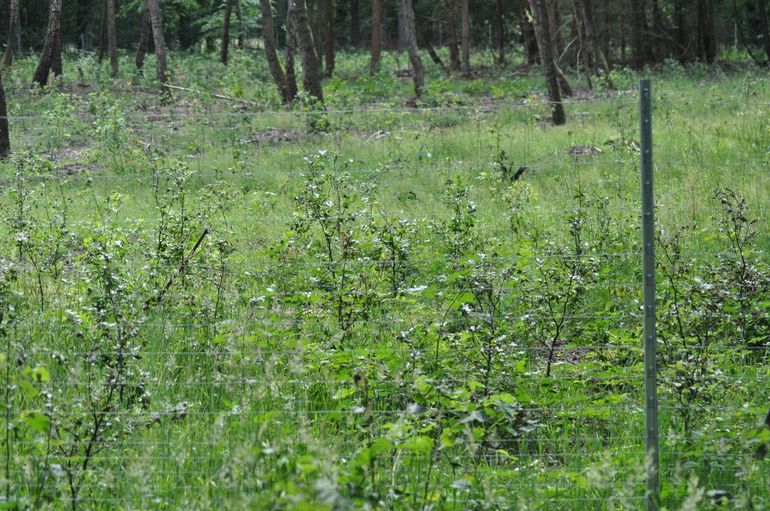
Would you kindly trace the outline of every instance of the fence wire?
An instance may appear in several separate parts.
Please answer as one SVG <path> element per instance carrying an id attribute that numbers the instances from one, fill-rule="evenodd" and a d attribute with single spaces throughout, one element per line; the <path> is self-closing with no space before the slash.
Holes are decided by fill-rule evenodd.
<path id="1" fill-rule="evenodd" d="M 478 509 L 640 509 L 646 499 L 638 126 L 637 97 L 627 94 L 566 102 L 570 123 L 563 129 L 548 125 L 548 101 L 411 108 L 331 108 L 321 111 L 234 111 L 204 99 L 139 110 L 124 101 L 50 94 L 44 115 L 9 115 L 16 157 L 0 166 L 1 248 L 0 314 L 6 433 L 0 440 L 0 495 L 18 507 L 149 508 L 285 508 L 300 503 L 319 508 Z M 664 504 L 675 507 L 700 492 L 700 503 L 739 502 L 759 510 L 770 501 L 765 417 L 770 396 L 770 272 L 767 259 L 769 103 L 743 98 L 673 98 L 665 93 L 654 100 L 658 234 L 658 320 L 661 482 Z M 314 204 L 312 192 L 326 186 L 333 191 Z M 724 124 L 724 111 L 742 111 Z"/>

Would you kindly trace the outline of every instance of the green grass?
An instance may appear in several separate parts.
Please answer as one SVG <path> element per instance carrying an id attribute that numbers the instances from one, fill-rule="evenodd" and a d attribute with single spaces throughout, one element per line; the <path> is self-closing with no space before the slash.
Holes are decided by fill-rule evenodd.
<path id="1" fill-rule="evenodd" d="M 389 53 L 377 78 L 366 76 L 366 54 L 341 55 L 338 78 L 326 82 L 328 131 L 308 132 L 310 112 L 280 107 L 261 56 L 237 52 L 226 70 L 210 56 L 174 55 L 174 82 L 199 94 L 176 93 L 172 103 L 160 104 L 151 79 L 131 75 L 128 58 L 123 61 L 124 77 L 114 81 L 88 57 L 69 55 L 62 90 L 31 91 L 32 59 L 20 60 L 4 79 L 9 90 L 15 158 L 0 164 L 0 334 L 9 436 L 1 440 L 0 492 L 10 508 L 72 508 L 70 477 L 81 482 L 77 509 L 641 509 L 644 496 L 644 423 L 642 378 L 637 75 L 625 70 L 613 77 L 619 90 L 593 95 L 583 90 L 567 107 L 567 126 L 550 127 L 541 76 L 485 67 L 475 80 L 444 79 L 432 68 L 424 106 L 405 109 L 411 85 L 391 72 L 406 59 Z M 683 266 L 675 286 L 660 278 L 662 505 L 668 509 L 721 507 L 708 491 L 730 492 L 724 508 L 765 509 L 770 503 L 768 461 L 753 456 L 768 434 L 759 428 L 768 406 L 768 265 L 770 82 L 762 70 L 747 68 L 737 72 L 668 66 L 654 71 L 656 199 L 661 240 L 683 225 Z M 743 248 L 751 267 L 740 267 L 715 189 L 731 189 L 745 199 L 747 222 L 739 225 L 757 233 Z M 547 349 L 560 314 L 565 317 L 548 374 Z M 211 92 L 259 102 L 260 109 L 214 99 Z M 686 335 L 675 325 L 672 302 L 684 309 Z M 508 181 L 502 168 L 527 166 L 520 181 Z M 590 147 L 590 154 L 572 155 L 575 147 Z"/>

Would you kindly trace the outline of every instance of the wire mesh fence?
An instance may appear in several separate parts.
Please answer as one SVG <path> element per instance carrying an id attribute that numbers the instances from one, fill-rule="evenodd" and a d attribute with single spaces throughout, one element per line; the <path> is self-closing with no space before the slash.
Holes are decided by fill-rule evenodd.
<path id="1" fill-rule="evenodd" d="M 196 98 L 166 106 L 104 97 L 47 96 L 51 114 L 10 117 L 17 157 L 2 168 L 0 191 L 4 216 L 0 295 L 6 431 L 2 444 L 2 493 L 8 503 L 24 507 L 143 508 L 261 508 L 540 509 L 639 509 L 647 499 L 639 172 L 638 97 L 629 94 L 570 102 L 568 128 L 549 127 L 547 102 L 414 108 L 351 108 L 298 111 L 243 111 Z M 768 506 L 767 426 L 770 316 L 767 261 L 768 104 L 744 98 L 673 98 L 663 93 L 654 100 L 657 233 L 660 499 L 671 507 L 697 497 L 701 505 Z"/>

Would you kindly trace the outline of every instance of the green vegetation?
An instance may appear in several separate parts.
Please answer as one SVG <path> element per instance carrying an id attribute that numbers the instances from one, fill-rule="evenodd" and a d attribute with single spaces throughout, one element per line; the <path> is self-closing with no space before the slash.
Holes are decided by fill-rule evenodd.
<path id="1" fill-rule="evenodd" d="M 174 83 L 191 90 L 161 100 L 145 78 L 113 80 L 88 57 L 73 56 L 64 68 L 63 88 L 29 89 L 34 61 L 20 58 L 5 74 L 14 156 L 0 164 L 0 359 L 7 428 L 0 439 L 0 509 L 639 509 L 644 505 L 644 473 L 637 74 L 614 70 L 615 91 L 577 94 L 567 106 L 567 125 L 551 127 L 543 78 L 491 70 L 472 80 L 444 79 L 435 68 L 418 108 L 405 107 L 412 84 L 387 71 L 406 57 L 387 53 L 378 76 L 367 76 L 367 54 L 339 55 L 336 76 L 325 83 L 326 112 L 301 105 L 283 108 L 262 61 L 237 50 L 225 68 L 199 56 L 174 55 Z M 770 403 L 770 263 L 767 253 L 770 212 L 770 78 L 758 67 L 734 70 L 667 64 L 654 72 L 659 274 L 662 504 L 667 509 L 767 509 L 770 505 L 770 430 L 762 425 Z M 218 100 L 214 93 L 246 101 Z"/>

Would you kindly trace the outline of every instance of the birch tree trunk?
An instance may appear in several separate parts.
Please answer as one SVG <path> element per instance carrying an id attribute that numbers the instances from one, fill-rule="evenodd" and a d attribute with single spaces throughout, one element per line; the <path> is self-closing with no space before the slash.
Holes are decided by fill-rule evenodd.
<path id="1" fill-rule="evenodd" d="M 412 68 L 415 94 L 417 98 L 421 97 L 423 86 L 424 88 L 424 66 L 420 57 L 418 45 L 414 10 L 412 0 L 401 0 L 404 24 L 404 34 L 410 61 Z"/>
<path id="2" fill-rule="evenodd" d="M 322 104 L 324 100 L 321 79 L 321 74 L 320 65 L 316 51 L 309 22 L 306 4 L 305 0 L 289 0 L 289 14 L 292 18 L 291 23 L 291 30 L 294 34 L 300 53 L 303 75 L 303 87 L 306 92 L 315 98 Z"/>
<path id="3" fill-rule="evenodd" d="M 270 72 L 277 87 L 283 103 L 288 105 L 295 98 L 290 94 L 286 74 L 282 65 L 279 59 L 276 47 L 275 30 L 271 4 L 270 0 L 260 0 L 260 8 L 262 16 L 262 20 L 263 38 L 268 65 Z M 287 38 L 292 37 L 287 34 Z"/>
<path id="4" fill-rule="evenodd" d="M 135 58 L 135 63 L 137 70 L 142 71 L 143 69 L 145 59 L 151 39 L 152 29 L 149 13 L 146 4 L 143 9 L 142 16 L 139 41 Z"/>
<path id="5" fill-rule="evenodd" d="M 49 5 L 48 24 L 44 44 L 39 63 L 34 74 L 34 80 L 42 87 L 46 85 L 48 81 L 48 76 L 51 71 L 57 76 L 62 75 L 61 44 L 61 28 L 60 24 L 61 12 L 61 0 L 50 0 Z"/>
<path id="6" fill-rule="evenodd" d="M 165 92 L 169 89 L 164 85 L 167 81 L 167 66 L 166 59 L 167 51 L 163 32 L 161 11 L 157 0 L 146 0 L 146 5 L 149 12 L 153 37 L 153 43 L 155 47 L 156 63 L 156 77 L 160 84 L 161 91 Z"/>
<path id="7" fill-rule="evenodd" d="M 555 20 L 555 24 L 559 24 L 558 7 L 557 0 L 545 0 L 540 8 L 544 10 L 543 26 L 546 31 L 545 33 L 548 37 L 549 44 L 551 45 L 551 54 L 556 76 L 561 92 L 561 96 L 570 96 L 574 93 L 568 81 L 564 75 L 558 63 L 561 51 L 559 50 L 561 43 L 561 38 L 558 34 L 558 28 L 556 28 L 550 23 L 549 12 Z M 540 44 L 538 39 L 538 46 Z"/>
<path id="8" fill-rule="evenodd" d="M 563 125 L 566 121 L 566 117 L 562 101 L 561 89 L 558 82 L 557 69 L 553 54 L 552 41 L 547 16 L 544 12 L 544 6 L 540 0 L 529 0 L 530 7 L 533 20 L 533 26 L 539 49 L 541 59 L 546 76 L 549 99 L 552 104 L 552 118 L 554 125 Z"/>

